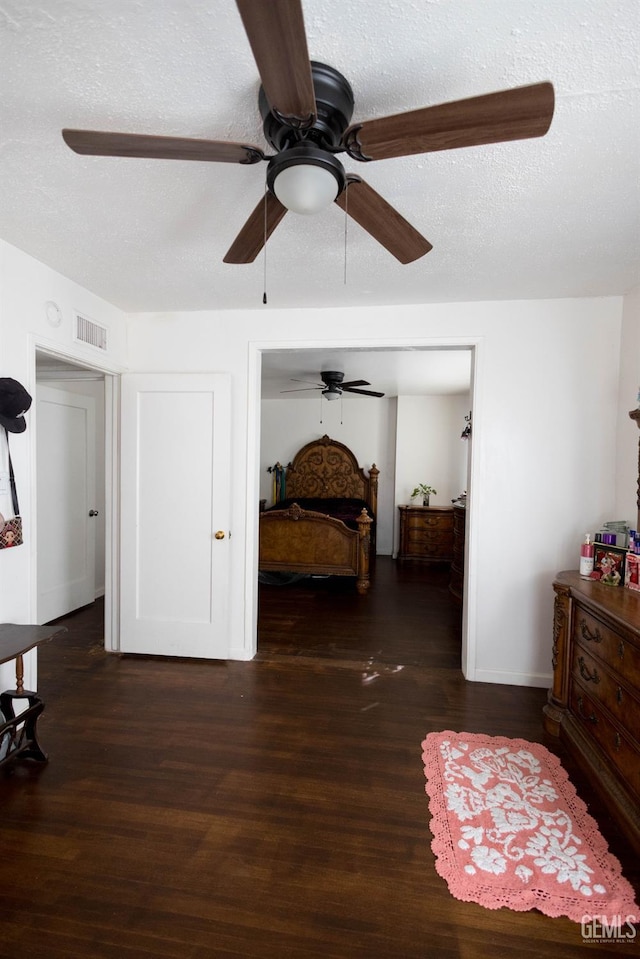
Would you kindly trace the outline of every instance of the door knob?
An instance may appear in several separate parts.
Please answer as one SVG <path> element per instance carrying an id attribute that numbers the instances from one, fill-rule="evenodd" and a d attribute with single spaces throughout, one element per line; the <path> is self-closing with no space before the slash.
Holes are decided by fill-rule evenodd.
<path id="1" fill-rule="evenodd" d="M 91 509 L 89 512 L 89 517 L 99 516 L 99 511 L 97 510 Z"/>
<path id="2" fill-rule="evenodd" d="M 225 535 L 224 531 L 220 530 L 219 530 L 215 532 L 215 539 L 220 540 L 224 539 Z"/>

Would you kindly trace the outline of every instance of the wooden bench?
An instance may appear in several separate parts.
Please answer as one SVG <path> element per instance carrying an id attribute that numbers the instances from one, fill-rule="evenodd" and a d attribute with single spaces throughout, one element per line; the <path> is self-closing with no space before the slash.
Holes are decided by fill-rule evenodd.
<path id="1" fill-rule="evenodd" d="M 44 701 L 34 692 L 24 689 L 24 678 L 23 655 L 35 647 L 52 639 L 56 635 L 67 630 L 63 627 L 8 624 L 0 624 L 0 665 L 12 660 L 16 662 L 16 689 L 2 692 L 0 698 L 0 766 L 18 757 L 46 763 L 48 758 L 38 742 L 37 733 L 37 721 L 44 708 Z M 27 706 L 16 714 L 15 705 L 18 700 L 27 700 Z"/>

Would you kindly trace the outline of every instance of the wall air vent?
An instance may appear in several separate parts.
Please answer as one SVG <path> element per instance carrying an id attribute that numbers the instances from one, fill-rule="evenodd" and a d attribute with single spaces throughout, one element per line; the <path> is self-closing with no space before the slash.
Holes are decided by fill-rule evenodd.
<path id="1" fill-rule="evenodd" d="M 95 348 L 105 351 L 107 350 L 107 328 L 100 325 L 80 314 L 76 314 L 76 322 L 75 339 L 80 342 L 87 344 Z"/>

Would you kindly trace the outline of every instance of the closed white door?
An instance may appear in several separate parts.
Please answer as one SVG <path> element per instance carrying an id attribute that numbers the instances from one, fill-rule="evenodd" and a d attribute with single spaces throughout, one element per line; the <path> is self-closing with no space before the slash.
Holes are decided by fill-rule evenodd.
<path id="1" fill-rule="evenodd" d="M 90 515 L 95 506 L 95 399 L 91 397 L 39 385 L 36 392 L 37 464 L 37 624 L 43 624 L 95 601 L 95 540 L 96 518 Z"/>
<path id="2" fill-rule="evenodd" d="M 207 658 L 227 658 L 229 649 L 228 621 L 230 480 L 230 382 L 227 374 L 130 374 L 122 377 L 121 430 L 121 595 L 120 646 L 121 652 Z"/>

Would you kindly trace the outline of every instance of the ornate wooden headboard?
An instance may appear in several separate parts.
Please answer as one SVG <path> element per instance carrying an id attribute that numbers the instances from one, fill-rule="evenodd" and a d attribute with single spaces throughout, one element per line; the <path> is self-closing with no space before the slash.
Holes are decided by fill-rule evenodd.
<path id="1" fill-rule="evenodd" d="M 378 477 L 379 471 L 374 463 L 371 467 L 368 478 L 358 464 L 356 457 L 344 444 L 331 439 L 325 434 L 321 439 L 310 442 L 300 449 L 287 471 L 286 480 L 287 498 L 344 498 L 361 499 L 368 503 L 375 516 L 377 510 Z"/>

